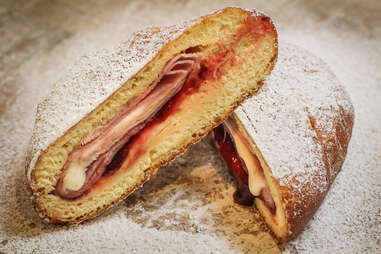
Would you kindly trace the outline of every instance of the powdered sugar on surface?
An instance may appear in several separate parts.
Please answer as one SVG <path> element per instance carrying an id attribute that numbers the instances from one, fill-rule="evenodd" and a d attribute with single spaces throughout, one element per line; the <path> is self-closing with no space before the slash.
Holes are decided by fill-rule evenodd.
<path id="1" fill-rule="evenodd" d="M 267 253 L 279 253 L 255 209 L 247 209 L 233 204 L 234 183 L 226 168 L 206 139 L 192 147 L 171 165 L 162 169 L 140 190 L 119 205 L 93 220 L 76 226 L 66 227 L 46 225 L 39 218 L 28 195 L 24 175 L 26 148 L 32 132 L 36 105 L 48 92 L 50 87 L 60 79 L 78 57 L 125 40 L 130 34 L 141 26 L 171 24 L 223 7 L 227 3 L 220 1 L 196 1 L 167 1 L 163 3 L 143 1 L 131 1 L 128 6 L 120 6 L 112 11 L 106 22 L 99 22 L 97 26 L 68 38 L 47 53 L 38 53 L 23 64 L 10 78 L 15 78 L 20 85 L 16 97 L 0 118 L 0 251 L 6 253 L 106 253 L 159 253 Z M 355 125 L 347 156 L 342 170 L 331 187 L 323 204 L 301 234 L 286 246 L 284 253 L 381 253 L 381 134 L 381 117 L 380 113 L 381 81 L 381 25 L 379 1 L 251 1 L 232 1 L 231 4 L 262 10 L 273 18 L 277 26 L 280 39 L 304 47 L 325 61 L 347 90 L 352 100 L 356 113 Z M 75 6 L 80 9 L 81 4 L 76 1 Z M 97 15 L 101 15 L 103 10 L 99 9 Z"/>

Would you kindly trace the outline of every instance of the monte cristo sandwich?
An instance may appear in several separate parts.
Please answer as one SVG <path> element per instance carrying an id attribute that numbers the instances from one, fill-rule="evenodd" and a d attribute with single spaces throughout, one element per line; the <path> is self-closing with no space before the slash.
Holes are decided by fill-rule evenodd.
<path id="1" fill-rule="evenodd" d="M 56 84 L 48 96 L 38 105 L 35 125 L 27 157 L 27 177 L 38 212 L 48 223 L 76 223 L 95 216 L 124 198 L 143 185 L 158 168 L 166 164 L 225 120 L 236 107 L 260 88 L 266 75 L 270 73 L 277 58 L 277 33 L 269 17 L 255 11 L 249 11 L 238 8 L 226 8 L 209 15 L 175 26 L 150 28 L 133 34 L 132 38 L 111 51 L 101 51 L 91 56 L 81 58 L 67 75 Z"/>

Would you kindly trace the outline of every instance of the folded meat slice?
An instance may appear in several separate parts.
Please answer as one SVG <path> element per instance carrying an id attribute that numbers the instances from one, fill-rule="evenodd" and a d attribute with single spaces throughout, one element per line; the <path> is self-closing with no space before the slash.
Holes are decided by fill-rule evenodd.
<path id="1" fill-rule="evenodd" d="M 236 179 L 238 189 L 234 196 L 236 202 L 245 205 L 252 205 L 255 197 L 261 199 L 274 215 L 276 210 L 275 204 L 270 192 L 264 173 L 263 169 L 258 158 L 240 129 L 235 119 L 231 115 L 227 120 L 212 132 L 215 144 L 219 152 L 227 164 L 233 175 Z"/>
<path id="2" fill-rule="evenodd" d="M 133 136 L 140 132 L 153 118 L 158 111 L 175 95 L 180 91 L 188 79 L 194 75 L 198 74 L 199 68 L 200 56 L 196 54 L 180 54 L 172 59 L 166 64 L 158 78 L 149 87 L 144 93 L 125 106 L 120 112 L 101 128 L 96 131 L 91 135 L 83 139 L 80 146 L 71 152 L 63 168 L 62 173 L 57 183 L 55 192 L 63 198 L 72 199 L 80 196 L 94 185 L 100 178 L 115 155 L 130 139 Z"/>

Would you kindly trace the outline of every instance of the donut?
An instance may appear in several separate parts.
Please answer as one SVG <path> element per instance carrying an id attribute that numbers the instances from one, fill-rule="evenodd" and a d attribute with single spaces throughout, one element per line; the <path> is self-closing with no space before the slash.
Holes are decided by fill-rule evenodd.
<path id="1" fill-rule="evenodd" d="M 265 84 L 254 97 L 247 100 L 222 124 L 212 131 L 213 143 L 232 174 L 236 180 L 237 190 L 234 194 L 234 200 L 241 205 L 255 205 L 282 245 L 297 235 L 309 221 L 321 204 L 335 178 L 340 171 L 345 158 L 352 131 L 354 120 L 354 109 L 347 93 L 326 63 L 303 48 L 285 43 L 280 43 L 278 61 L 271 74 L 265 80 Z"/>
<path id="2" fill-rule="evenodd" d="M 93 217 L 122 200 L 145 183 L 161 166 L 165 165 L 184 152 L 188 146 L 198 141 L 227 118 L 244 100 L 254 94 L 261 86 L 265 77 L 271 72 L 277 58 L 277 32 L 270 18 L 254 10 L 250 11 L 237 8 L 226 8 L 214 13 L 174 26 L 149 28 L 134 33 L 129 40 L 110 50 L 103 50 L 79 59 L 65 76 L 57 82 L 46 98 L 38 105 L 35 124 L 27 156 L 26 172 L 33 199 L 40 216 L 49 223 L 77 223 Z"/>

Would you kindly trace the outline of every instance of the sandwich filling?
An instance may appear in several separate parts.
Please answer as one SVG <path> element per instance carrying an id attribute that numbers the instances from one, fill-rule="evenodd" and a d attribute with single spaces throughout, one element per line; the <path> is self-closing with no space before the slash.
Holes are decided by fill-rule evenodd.
<path id="1" fill-rule="evenodd" d="M 217 79 L 221 77 L 220 67 L 227 62 L 233 63 L 234 50 L 230 49 L 222 49 L 203 59 L 202 53 L 182 53 L 169 60 L 156 80 L 147 88 L 145 92 L 127 103 L 120 112 L 99 129 L 90 135 L 83 138 L 80 145 L 70 153 L 56 186 L 55 193 L 63 198 L 72 199 L 78 198 L 89 190 L 104 176 L 108 176 L 120 168 L 128 156 L 130 161 L 137 158 L 142 151 L 135 146 L 142 146 L 145 132 L 153 125 L 165 120 L 176 108 L 177 104 L 190 94 L 197 91 L 203 81 L 209 79 Z M 197 51 L 197 49 L 189 49 L 189 51 Z"/>
<path id="2" fill-rule="evenodd" d="M 214 129 L 212 133 L 215 145 L 224 160 L 235 178 L 237 183 L 237 189 L 234 195 L 234 201 L 240 204 L 249 206 L 253 204 L 255 198 L 261 199 L 274 216 L 276 212 L 276 206 L 269 189 L 264 173 L 263 169 L 259 160 L 252 148 L 249 142 L 244 136 L 238 126 L 237 120 L 236 120 L 231 116 L 222 124 Z"/>
<path id="3" fill-rule="evenodd" d="M 232 66 L 242 63 L 246 60 L 235 56 L 234 47 L 246 36 L 253 40 L 258 40 L 272 30 L 269 24 L 261 22 L 264 17 L 248 16 L 244 24 L 234 37 L 234 41 L 219 44 L 216 50 L 204 50 L 203 46 L 192 47 L 175 56 L 167 62 L 155 81 L 151 83 L 144 92 L 126 103 L 116 115 L 100 128 L 81 140 L 81 144 L 70 153 L 62 169 L 55 188 L 54 193 L 65 199 L 75 199 L 81 197 L 97 184 L 101 184 L 101 179 L 105 179 L 121 168 L 129 168 L 146 150 L 145 141 L 149 135 L 150 128 L 163 121 L 180 107 L 181 103 L 193 93 L 197 93 L 204 80 L 219 80 L 222 76 L 222 66 L 228 64 Z"/>
<path id="4" fill-rule="evenodd" d="M 70 154 L 65 164 L 60 178 L 56 187 L 56 193 L 62 197 L 71 199 L 78 197 L 91 188 L 102 176 L 118 151 L 127 144 L 130 139 L 144 128 L 154 117 L 165 104 L 180 91 L 186 82 L 198 75 L 200 67 L 200 56 L 196 53 L 184 53 L 177 56 L 172 59 L 166 64 L 158 78 L 149 87 L 144 93 L 125 105 L 121 111 L 106 124 L 91 135 L 83 139 L 80 146 Z"/>

